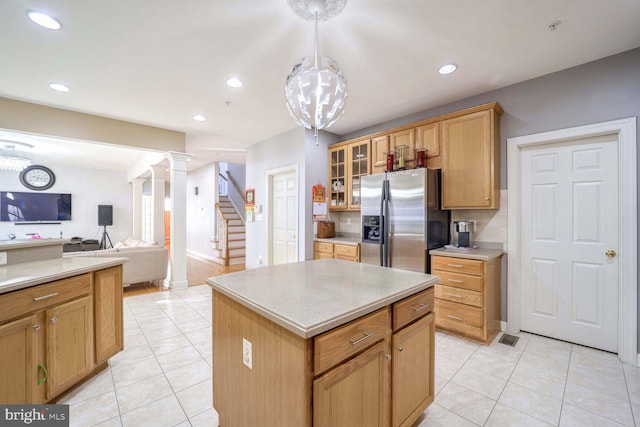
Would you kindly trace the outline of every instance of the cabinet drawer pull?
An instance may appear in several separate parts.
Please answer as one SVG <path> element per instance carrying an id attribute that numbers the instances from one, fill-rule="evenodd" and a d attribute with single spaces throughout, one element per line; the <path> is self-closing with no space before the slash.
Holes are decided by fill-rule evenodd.
<path id="1" fill-rule="evenodd" d="M 453 264 L 449 264 L 451 263 L 447 264 L 450 267 L 460 268 L 464 268 L 464 266 L 463 265 Z"/>
<path id="2" fill-rule="evenodd" d="M 451 319 L 459 321 L 463 321 L 464 319 L 462 318 L 450 315 L 446 316 Z"/>
<path id="3" fill-rule="evenodd" d="M 42 296 L 33 298 L 34 303 L 35 302 L 50 298 L 54 297 L 60 294 L 57 291 L 56 293 L 52 293 L 47 295 Z"/>
<path id="4" fill-rule="evenodd" d="M 448 293 L 447 296 L 457 298 L 463 299 L 467 297 L 460 295 L 459 295 Z"/>
<path id="5" fill-rule="evenodd" d="M 38 324 L 34 324 L 36 325 L 32 325 L 32 327 L 34 330 L 38 330 L 40 329 L 40 325 Z"/>
<path id="6" fill-rule="evenodd" d="M 429 307 L 429 305 L 424 303 L 421 303 L 419 306 L 415 307 L 411 307 L 411 309 L 415 312 L 417 312 Z"/>
<path id="7" fill-rule="evenodd" d="M 368 339 L 374 335 L 373 333 L 365 333 L 363 337 L 354 341 L 349 341 L 353 347 L 364 341 Z"/>
<path id="8" fill-rule="evenodd" d="M 463 280 L 452 279 L 448 279 L 449 282 L 458 283 L 463 283 Z"/>

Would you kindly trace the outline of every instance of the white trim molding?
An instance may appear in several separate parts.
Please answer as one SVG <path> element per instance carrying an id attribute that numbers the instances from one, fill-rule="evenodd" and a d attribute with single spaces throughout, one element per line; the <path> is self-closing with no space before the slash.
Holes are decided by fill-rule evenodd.
<path id="1" fill-rule="evenodd" d="M 520 155 L 522 149 L 582 138 L 614 134 L 618 135 L 619 221 L 619 251 L 620 262 L 619 281 L 620 285 L 619 300 L 618 355 L 623 362 L 638 364 L 637 334 L 637 295 L 638 291 L 637 272 L 637 245 L 638 241 L 637 226 L 637 184 L 636 117 L 623 119 L 511 138 L 507 138 L 508 200 L 508 236 L 507 329 L 511 333 L 519 333 L 521 324 L 521 300 L 519 277 L 521 268 L 520 263 L 520 225 L 521 221 L 520 202 Z"/>

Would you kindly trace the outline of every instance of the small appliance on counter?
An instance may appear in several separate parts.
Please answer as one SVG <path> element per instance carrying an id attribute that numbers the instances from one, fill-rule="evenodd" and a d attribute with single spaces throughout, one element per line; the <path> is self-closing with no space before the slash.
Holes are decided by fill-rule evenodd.
<path id="1" fill-rule="evenodd" d="M 335 223 L 331 221 L 318 221 L 317 224 L 317 238 L 331 238 L 335 237 Z"/>
<path id="2" fill-rule="evenodd" d="M 459 248 L 474 248 L 474 235 L 476 223 L 475 221 L 453 221 L 452 226 L 452 246 Z"/>

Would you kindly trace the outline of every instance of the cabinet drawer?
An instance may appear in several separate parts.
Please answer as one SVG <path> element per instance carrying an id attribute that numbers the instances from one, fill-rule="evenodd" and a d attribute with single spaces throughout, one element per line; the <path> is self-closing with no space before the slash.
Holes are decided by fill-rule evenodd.
<path id="1" fill-rule="evenodd" d="M 446 300 L 461 303 L 478 307 L 483 307 L 483 300 L 481 292 L 472 291 L 464 289 L 440 285 L 436 285 L 435 297 Z"/>
<path id="2" fill-rule="evenodd" d="M 448 324 L 472 326 L 475 327 L 482 328 L 483 324 L 483 309 L 474 307 L 467 305 L 443 300 L 436 298 L 435 301 L 436 319 Z"/>
<path id="3" fill-rule="evenodd" d="M 334 244 L 333 251 L 335 258 L 344 259 L 358 259 L 358 245 L 350 245 Z"/>
<path id="4" fill-rule="evenodd" d="M 436 256 L 432 256 L 431 268 L 434 269 L 447 271 L 468 274 L 482 276 L 483 274 L 483 261 L 460 258 Z"/>
<path id="5" fill-rule="evenodd" d="M 331 243 L 319 242 L 315 242 L 315 252 L 318 252 L 325 253 L 333 255 L 333 246 L 335 246 Z"/>
<path id="6" fill-rule="evenodd" d="M 434 305 L 434 288 L 432 287 L 417 294 L 404 299 L 394 304 L 392 309 L 393 329 L 395 331 L 401 328 L 419 318 L 433 311 Z"/>
<path id="7" fill-rule="evenodd" d="M 483 285 L 484 281 L 483 277 L 464 274 L 447 272 L 442 270 L 438 270 L 432 269 L 432 274 L 440 277 L 440 284 L 453 287 L 466 289 L 481 292 L 485 289 Z"/>
<path id="8" fill-rule="evenodd" d="M 0 295 L 0 305 L 2 308 L 0 315 L 0 322 L 39 310 L 77 297 L 91 293 L 92 276 L 91 272 L 82 275 L 60 280 L 47 284 L 40 285 L 15 291 Z"/>
<path id="9" fill-rule="evenodd" d="M 353 356 L 375 343 L 384 339 L 390 326 L 390 311 L 386 306 L 385 308 L 320 335 L 314 339 L 314 373 L 317 375 Z"/>
<path id="10" fill-rule="evenodd" d="M 334 255 L 321 252 L 315 252 L 315 259 L 333 259 L 333 256 Z"/>

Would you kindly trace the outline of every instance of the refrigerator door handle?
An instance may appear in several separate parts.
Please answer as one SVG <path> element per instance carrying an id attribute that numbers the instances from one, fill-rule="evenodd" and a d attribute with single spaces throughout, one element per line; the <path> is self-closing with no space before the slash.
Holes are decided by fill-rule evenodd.
<path id="1" fill-rule="evenodd" d="M 388 180 L 383 180 L 383 219 L 384 239 L 383 243 L 384 261 L 383 266 L 388 267 L 390 266 L 390 240 L 391 235 L 390 230 L 390 212 L 389 208 L 390 200 L 390 189 Z"/>
<path id="2" fill-rule="evenodd" d="M 380 212 L 379 210 L 380 220 L 379 222 L 380 226 L 380 236 L 379 253 L 380 261 L 379 265 L 384 267 L 384 262 L 385 258 L 384 257 L 385 237 L 386 233 L 385 229 L 384 216 L 385 191 L 385 180 L 382 183 L 381 195 L 380 200 Z"/>

